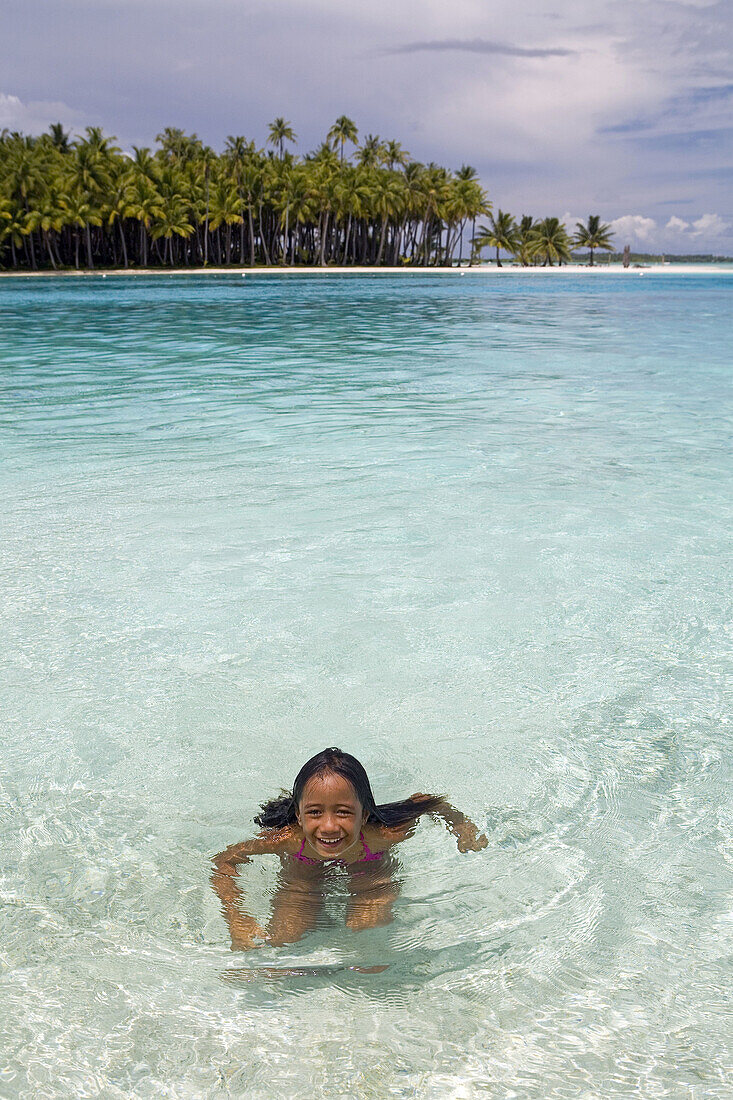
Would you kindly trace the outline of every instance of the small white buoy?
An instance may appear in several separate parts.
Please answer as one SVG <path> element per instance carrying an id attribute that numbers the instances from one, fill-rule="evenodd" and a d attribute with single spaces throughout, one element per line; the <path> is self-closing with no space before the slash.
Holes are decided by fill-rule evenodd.
<path id="1" fill-rule="evenodd" d="M 105 279 L 106 279 L 107 275 L 106 274 L 102 274 L 102 278 Z"/>
<path id="2" fill-rule="evenodd" d="M 242 273 L 241 277 L 244 279 L 245 277 L 246 279 L 246 273 Z"/>

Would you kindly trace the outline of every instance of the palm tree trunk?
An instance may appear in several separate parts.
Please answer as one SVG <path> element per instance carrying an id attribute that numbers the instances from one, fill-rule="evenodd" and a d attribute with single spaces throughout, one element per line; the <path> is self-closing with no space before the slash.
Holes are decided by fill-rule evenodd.
<path id="1" fill-rule="evenodd" d="M 426 249 L 426 240 L 428 223 L 430 219 L 430 210 L 428 209 L 423 220 L 421 236 L 417 251 L 418 256 L 422 256 L 423 265 L 426 265 L 426 258 L 424 253 Z"/>
<path id="2" fill-rule="evenodd" d="M 382 223 L 378 253 L 376 259 L 376 265 L 378 266 L 381 264 L 387 228 L 387 219 L 386 217 L 382 219 Z"/>
<path id="3" fill-rule="evenodd" d="M 208 168 L 205 173 L 205 213 L 204 236 L 204 266 L 206 266 L 208 259 L 208 233 L 209 211 L 209 185 Z"/>
<path id="4" fill-rule="evenodd" d="M 282 261 L 284 265 L 287 263 L 287 254 L 289 235 L 289 204 L 286 203 L 285 214 L 284 241 L 282 255 Z"/>
<path id="5" fill-rule="evenodd" d="M 128 268 L 129 264 L 128 255 L 124 232 L 121 219 L 118 222 L 120 236 L 124 261 L 125 268 Z"/>
<path id="6" fill-rule="evenodd" d="M 250 266 L 254 267 L 255 261 L 255 253 L 254 230 L 252 210 L 250 204 L 248 207 L 248 223 L 250 243 Z"/>
<path id="7" fill-rule="evenodd" d="M 352 215 L 350 213 L 347 222 L 347 228 L 343 253 L 343 262 L 346 263 L 348 252 L 349 239 L 351 232 L 352 219 Z"/>
<path id="8" fill-rule="evenodd" d="M 399 227 L 395 239 L 393 251 L 393 263 L 396 267 L 400 261 L 402 242 L 407 219 L 404 218 Z"/>
<path id="9" fill-rule="evenodd" d="M 61 251 L 61 241 L 60 236 L 55 233 L 49 234 L 52 251 L 55 251 L 55 257 L 57 266 L 62 266 Z"/>
<path id="10" fill-rule="evenodd" d="M 33 270 L 36 270 L 37 266 L 36 261 L 33 240 L 33 232 L 30 232 L 26 238 L 27 245 Z M 29 214 L 29 205 L 26 197 L 25 204 L 26 214 Z"/>
<path id="11" fill-rule="evenodd" d="M 453 260 L 453 251 L 455 251 L 458 240 L 458 229 L 451 231 L 450 226 L 449 225 L 446 243 L 446 267 L 451 267 Z"/>
<path id="12" fill-rule="evenodd" d="M 329 219 L 329 212 L 327 209 L 324 214 L 323 228 L 321 233 L 320 246 L 319 266 L 325 266 L 325 253 L 326 237 Z"/>
<path id="13" fill-rule="evenodd" d="M 56 264 L 54 260 L 53 254 L 49 238 L 49 232 L 44 230 L 43 235 L 44 242 L 46 246 L 51 264 L 53 269 L 56 270 Z"/>
<path id="14" fill-rule="evenodd" d="M 266 264 L 270 267 L 271 261 L 266 241 L 266 234 L 263 228 L 263 202 L 260 200 L 259 207 L 259 211 L 258 226 L 260 239 L 262 246 Z"/>

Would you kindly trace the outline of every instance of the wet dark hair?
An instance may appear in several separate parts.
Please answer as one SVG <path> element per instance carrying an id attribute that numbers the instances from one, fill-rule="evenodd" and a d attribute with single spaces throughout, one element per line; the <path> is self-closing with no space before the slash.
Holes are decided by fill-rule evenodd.
<path id="1" fill-rule="evenodd" d="M 297 809 L 308 781 L 312 778 L 332 774 L 340 775 L 350 783 L 363 810 L 365 820 L 374 820 L 388 827 L 402 825 L 416 820 L 423 814 L 433 812 L 443 801 L 442 796 L 422 795 L 419 800 L 407 799 L 381 805 L 376 804 L 369 779 L 363 765 L 353 756 L 334 747 L 326 749 L 309 759 L 298 772 L 291 792 L 283 791 L 282 795 L 262 804 L 261 811 L 254 819 L 256 824 L 263 828 L 275 828 L 296 823 Z"/>

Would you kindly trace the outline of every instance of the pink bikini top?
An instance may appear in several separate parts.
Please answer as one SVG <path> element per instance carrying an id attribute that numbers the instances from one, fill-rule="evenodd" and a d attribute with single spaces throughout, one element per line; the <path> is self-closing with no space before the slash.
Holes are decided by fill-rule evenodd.
<path id="1" fill-rule="evenodd" d="M 349 866 L 344 860 L 338 858 L 331 860 L 319 860 L 304 855 L 305 837 L 304 837 L 299 850 L 295 853 L 293 858 L 310 865 L 318 865 L 325 862 Z M 360 859 L 352 862 L 359 863 L 381 859 L 384 853 L 380 852 L 371 852 L 366 843 L 363 837 L 363 833 L 360 831 L 359 838 L 364 850 L 364 856 Z"/>

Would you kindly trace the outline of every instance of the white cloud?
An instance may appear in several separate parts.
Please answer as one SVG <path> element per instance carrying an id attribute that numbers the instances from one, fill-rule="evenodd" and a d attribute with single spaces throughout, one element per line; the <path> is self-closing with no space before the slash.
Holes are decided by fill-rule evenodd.
<path id="1" fill-rule="evenodd" d="M 731 226 L 726 221 L 717 214 L 703 214 L 700 218 L 693 222 L 693 229 L 692 236 L 697 237 L 705 236 L 710 237 L 721 236 L 727 233 Z"/>
<path id="2" fill-rule="evenodd" d="M 83 115 L 62 101 L 30 101 L 25 103 L 16 95 L 0 92 L 0 129 L 16 130 L 28 134 L 37 134 L 47 130 L 52 123 L 61 122 L 66 126 L 78 128 L 84 125 Z"/>
<path id="3" fill-rule="evenodd" d="M 732 228 L 731 224 L 717 214 L 703 214 L 695 220 L 687 220 L 673 214 L 663 226 L 658 226 L 653 219 L 638 215 L 625 215 L 614 220 L 611 224 L 616 237 L 615 242 L 617 248 L 621 248 L 626 244 L 643 251 L 674 252 L 696 252 L 720 254 L 730 250 L 730 243 L 725 238 Z"/>
<path id="4" fill-rule="evenodd" d="M 653 242 L 657 229 L 656 222 L 652 218 L 641 215 L 634 215 L 628 214 L 613 220 L 610 224 L 619 244 L 623 247 L 627 242 L 631 245 L 638 244 L 649 245 Z"/>
<path id="5" fill-rule="evenodd" d="M 682 233 L 689 229 L 690 224 L 677 216 L 673 214 L 664 227 L 666 231 Z"/>

